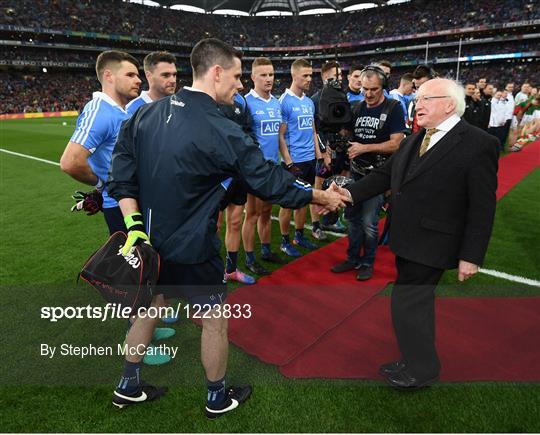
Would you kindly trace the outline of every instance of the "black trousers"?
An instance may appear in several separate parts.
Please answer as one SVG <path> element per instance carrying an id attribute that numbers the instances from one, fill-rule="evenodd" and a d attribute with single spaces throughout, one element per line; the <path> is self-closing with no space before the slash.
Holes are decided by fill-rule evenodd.
<path id="1" fill-rule="evenodd" d="M 394 330 L 400 351 L 410 373 L 419 378 L 431 378 L 437 376 L 440 370 L 440 364 L 435 345 L 435 290 L 444 270 L 413 262 L 404 258 L 396 256 L 396 264 L 398 275 L 391 295 L 391 311 Z"/>

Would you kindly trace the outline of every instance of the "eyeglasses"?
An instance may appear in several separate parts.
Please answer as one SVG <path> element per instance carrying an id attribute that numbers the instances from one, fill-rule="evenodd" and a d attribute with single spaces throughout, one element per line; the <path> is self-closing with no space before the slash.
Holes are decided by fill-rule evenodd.
<path id="1" fill-rule="evenodd" d="M 425 102 L 429 101 L 433 99 L 450 98 L 450 96 L 444 95 L 442 96 L 425 96 L 415 97 L 413 100 L 415 104 L 418 104 L 419 101 Z"/>

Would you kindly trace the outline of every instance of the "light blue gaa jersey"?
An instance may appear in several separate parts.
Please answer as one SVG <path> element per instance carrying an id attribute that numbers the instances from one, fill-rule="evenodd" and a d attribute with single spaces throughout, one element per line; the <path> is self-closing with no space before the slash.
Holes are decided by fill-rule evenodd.
<path id="1" fill-rule="evenodd" d="M 315 107 L 313 101 L 305 95 L 300 98 L 293 93 L 290 89 L 287 89 L 280 98 L 282 122 L 287 124 L 287 130 L 285 136 L 290 156 L 294 163 L 298 163 L 315 160 L 315 153 L 313 133 L 313 127 Z"/>
<path id="2" fill-rule="evenodd" d="M 364 99 L 364 94 L 361 92 L 355 93 L 357 92 L 353 92 L 349 89 L 346 95 L 349 102 L 350 103 L 352 103 L 356 101 L 363 101 Z"/>
<path id="3" fill-rule="evenodd" d="M 130 118 L 130 115 L 108 96 L 102 92 L 94 92 L 92 100 L 86 104 L 82 112 L 78 117 L 76 127 L 70 141 L 81 145 L 88 150 L 91 154 L 88 159 L 89 166 L 101 181 L 107 181 L 112 154 L 122 122 Z M 103 208 L 111 208 L 119 205 L 113 198 L 109 197 L 106 190 L 102 191 L 104 203 L 103 201 Z"/>
<path id="4" fill-rule="evenodd" d="M 149 97 L 148 92 L 149 91 L 142 91 L 139 97 L 136 98 L 132 100 L 126 105 L 125 109 L 131 117 L 133 115 L 138 108 L 145 104 L 153 102 L 153 100 Z"/>
<path id="5" fill-rule="evenodd" d="M 278 100 L 270 94 L 270 98 L 267 100 L 260 96 L 252 89 L 245 97 L 246 102 L 251 114 L 253 123 L 252 126 L 258 140 L 260 148 L 266 160 L 269 160 L 277 164 L 279 157 L 279 128 L 282 121 L 281 112 L 281 106 Z"/>

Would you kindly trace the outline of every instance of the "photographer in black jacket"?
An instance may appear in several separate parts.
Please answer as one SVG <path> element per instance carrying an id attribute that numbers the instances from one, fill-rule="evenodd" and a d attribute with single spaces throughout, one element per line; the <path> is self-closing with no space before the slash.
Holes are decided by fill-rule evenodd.
<path id="1" fill-rule="evenodd" d="M 207 417 L 216 418 L 237 407 L 250 397 L 251 386 L 224 388 L 228 354 L 227 319 L 222 308 L 228 292 L 223 282 L 223 262 L 219 255 L 220 243 L 216 230 L 219 205 L 224 193 L 223 181 L 239 175 L 259 197 L 289 208 L 302 207 L 311 202 L 332 210 L 344 206 L 343 197 L 333 192 L 316 190 L 284 169 L 265 160 L 260 149 L 238 124 L 225 117 L 217 103 L 232 105 L 234 97 L 243 87 L 240 80 L 242 53 L 222 41 L 211 38 L 196 43 L 190 58 L 193 71 L 193 84 L 174 95 L 141 107 L 122 128 L 113 154 L 108 186 L 110 194 L 119 202 L 129 233 L 123 253 L 127 253 L 133 245 L 144 241 L 152 244 L 161 256 L 160 291 L 167 297 L 184 297 L 191 307 L 207 315 L 202 318 L 201 359 L 206 374 L 208 391 L 206 410 Z M 139 366 L 142 355 L 127 355 L 121 380 L 113 395 L 113 404 L 119 407 L 156 399 L 164 394 L 165 390 L 140 381 Z M 142 319 L 136 319 L 126 339 L 128 348 L 148 344 L 152 331 Z"/>

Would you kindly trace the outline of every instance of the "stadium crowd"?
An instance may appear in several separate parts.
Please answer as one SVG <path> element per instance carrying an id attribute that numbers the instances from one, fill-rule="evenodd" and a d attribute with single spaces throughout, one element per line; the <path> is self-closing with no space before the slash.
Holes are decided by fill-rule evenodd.
<path id="1" fill-rule="evenodd" d="M 11 61 L 30 61 L 83 62 L 93 65 L 98 53 L 95 49 L 84 50 L 76 49 L 57 49 L 46 47 L 35 47 L 3 46 L 0 50 L 0 59 L 5 59 Z M 376 53 L 363 54 L 353 57 L 345 54 L 339 61 L 346 66 L 354 63 L 370 64 L 384 58 L 392 63 L 401 62 L 411 62 L 415 64 L 423 63 L 425 58 L 425 49 L 418 49 L 414 50 L 404 50 L 397 52 L 388 52 L 380 51 Z M 536 49 L 535 43 L 520 40 L 503 43 L 497 42 L 486 44 L 463 45 L 461 56 L 469 56 L 491 54 L 502 54 L 520 52 L 525 52 Z M 457 58 L 458 54 L 457 46 L 430 49 L 428 55 L 436 64 L 439 59 Z M 287 58 L 283 60 L 274 60 L 275 71 L 288 71 L 290 62 Z M 178 57 L 177 66 L 186 71 L 190 68 L 188 59 L 179 57 L 178 53 L 172 52 Z M 135 58 L 142 62 L 144 54 L 134 53 Z"/>
<path id="2" fill-rule="evenodd" d="M 99 84 L 94 75 L 86 74 L 44 73 L 20 74 L 1 72 L 0 79 L 3 85 L 0 89 L 0 113 L 21 113 L 67 111 L 73 110 L 80 111 L 91 94 L 97 89 Z"/>
<path id="3" fill-rule="evenodd" d="M 94 90 L 98 88 L 98 83 L 93 72 L 74 72 L 67 73 L 58 71 L 45 73 L 41 72 L 27 72 L 23 73 L 13 71 L 0 73 L 0 80 L 7 85 L 0 88 L 0 113 L 15 113 L 69 110 L 75 110 L 80 111 Z M 461 64 L 459 78 L 461 82 L 473 81 L 480 77 L 486 77 L 495 87 L 500 89 L 508 82 L 512 81 L 519 84 L 529 80 L 536 84 L 540 81 L 540 66 L 538 62 L 532 63 L 516 63 L 499 62 L 495 63 L 469 64 Z M 290 77 L 286 74 L 276 74 L 273 93 L 277 96 L 281 95 L 290 83 Z M 396 88 L 399 84 L 399 79 L 401 74 L 412 71 L 415 67 L 401 68 L 390 75 L 390 86 Z M 456 67 L 453 63 L 451 67 L 440 65 L 435 66 L 442 77 L 456 77 Z M 246 70 L 242 79 L 245 89 L 245 93 L 249 92 L 253 85 Z M 320 76 L 316 73 L 309 95 L 322 87 Z M 76 61 L 92 62 L 95 58 L 90 53 L 75 57 Z M 189 82 L 189 76 L 178 76 L 179 87 Z M 50 52 L 46 59 L 64 59 L 63 55 L 55 57 L 54 52 Z M 276 68 L 286 68 L 285 62 L 275 62 Z M 39 51 L 35 51 L 35 59 L 39 59 Z M 313 62 L 315 67 L 320 67 L 320 62 Z"/>
<path id="4" fill-rule="evenodd" d="M 266 17 L 227 17 L 210 14 L 195 14 L 176 10 L 148 7 L 116 0 L 8 0 L 3 2 L 0 24 L 63 30 L 83 31 L 142 36 L 151 38 L 191 42 L 210 36 L 225 40 L 237 46 L 299 46 L 359 41 L 369 39 L 487 24 L 501 24 L 515 21 L 532 20 L 540 17 L 540 11 L 533 0 L 457 0 L 453 2 L 433 2 L 423 1 L 370 9 L 357 12 L 332 14 L 320 16 Z M 455 10 L 466 11 L 462 14 L 454 14 Z M 397 20 L 397 16 L 407 18 Z"/>

